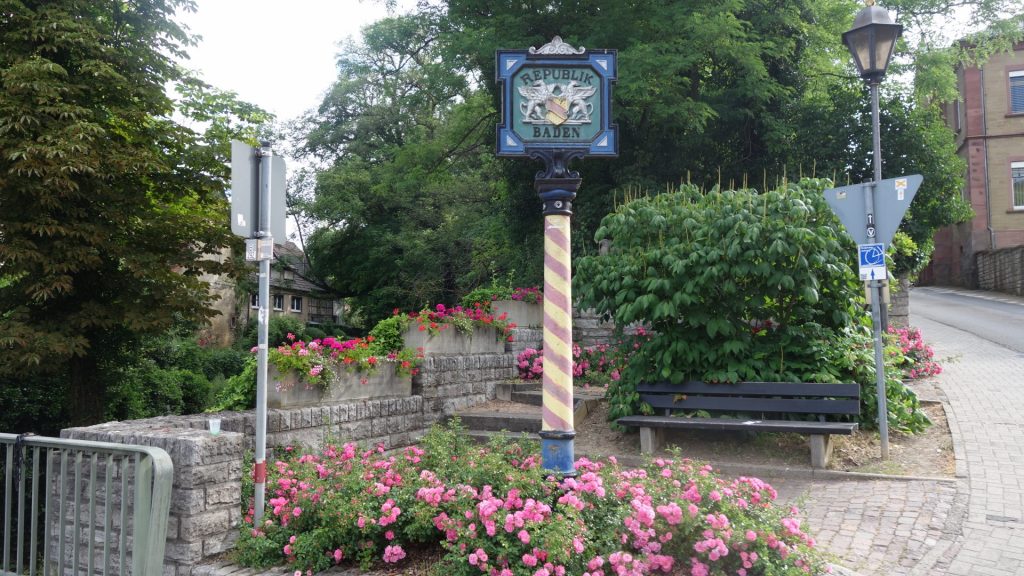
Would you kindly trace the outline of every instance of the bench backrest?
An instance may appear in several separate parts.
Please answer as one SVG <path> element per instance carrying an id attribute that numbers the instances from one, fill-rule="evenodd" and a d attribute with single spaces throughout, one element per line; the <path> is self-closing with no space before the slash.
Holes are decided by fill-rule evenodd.
<path id="1" fill-rule="evenodd" d="M 701 381 L 688 381 L 680 384 L 672 384 L 668 382 L 642 383 L 637 387 L 641 400 L 656 409 L 694 411 L 698 410 L 728 412 L 813 414 L 824 415 L 856 415 L 860 413 L 860 386 L 854 383 L 848 384 L 754 382 L 722 383 L 712 384 Z"/>

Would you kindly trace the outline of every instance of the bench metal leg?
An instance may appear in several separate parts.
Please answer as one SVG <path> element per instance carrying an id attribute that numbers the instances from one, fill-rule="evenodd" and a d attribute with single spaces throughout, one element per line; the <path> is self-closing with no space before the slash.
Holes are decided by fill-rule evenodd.
<path id="1" fill-rule="evenodd" d="M 659 448 L 663 441 L 664 437 L 664 431 L 662 428 L 640 427 L 640 433 L 641 453 L 648 454 L 653 454 Z"/>
<path id="2" fill-rule="evenodd" d="M 826 468 L 831 458 L 833 449 L 833 443 L 830 435 L 809 435 L 809 442 L 811 453 L 811 460 L 812 468 L 818 469 L 822 469 Z"/>

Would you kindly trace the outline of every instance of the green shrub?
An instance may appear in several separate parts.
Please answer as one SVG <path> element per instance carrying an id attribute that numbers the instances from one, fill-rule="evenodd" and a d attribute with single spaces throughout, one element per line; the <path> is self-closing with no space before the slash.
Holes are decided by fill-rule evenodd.
<path id="1" fill-rule="evenodd" d="M 374 338 L 373 344 L 377 349 L 386 353 L 391 351 L 400 350 L 405 347 L 403 335 L 410 324 L 410 320 L 406 314 L 399 314 L 379 321 L 368 334 Z"/>
<path id="2" fill-rule="evenodd" d="M 268 346 L 276 346 L 290 341 L 286 338 L 289 333 L 293 334 L 297 340 L 308 340 L 307 331 L 307 326 L 295 317 L 287 315 L 271 315 L 268 326 Z M 258 341 L 257 321 L 251 320 L 247 326 L 237 344 L 242 350 L 249 350 L 257 345 Z"/>
<path id="3" fill-rule="evenodd" d="M 305 329 L 305 335 L 308 340 L 313 340 L 322 339 L 328 336 L 328 333 L 318 327 L 314 326 L 307 326 Z"/>
<path id="4" fill-rule="evenodd" d="M 180 413 L 185 414 L 191 414 L 202 413 L 208 406 L 212 399 L 211 395 L 212 389 L 211 383 L 204 374 L 185 370 L 170 370 L 170 374 L 177 382 L 181 392 L 182 409 Z"/>
<path id="5" fill-rule="evenodd" d="M 460 300 L 460 304 L 464 307 L 471 308 L 478 304 L 485 308 L 489 308 L 491 302 L 498 300 L 510 300 L 512 292 L 512 286 L 499 286 L 493 283 L 489 286 L 485 286 L 479 287 L 469 292 Z"/>
<path id="6" fill-rule="evenodd" d="M 211 348 L 206 350 L 202 372 L 211 381 L 220 378 L 226 379 L 239 373 L 244 369 L 245 365 L 251 354 L 248 350 L 240 350 L 236 348 L 228 347 L 224 348 Z"/>
<path id="7" fill-rule="evenodd" d="M 813 343 L 853 323 L 861 293 L 850 266 L 852 249 L 822 197 L 825 181 L 809 181 L 764 193 L 749 190 L 701 192 L 691 186 L 684 186 L 677 192 L 642 198 L 624 204 L 602 221 L 595 240 L 612 240 L 608 255 L 582 258 L 577 265 L 574 288 L 581 304 L 613 317 L 619 326 L 639 321 L 653 329 L 653 336 L 630 364 L 628 380 L 657 378 L 680 382 L 691 378 L 715 382 L 748 380 L 793 381 L 817 365 L 817 358 L 807 353 Z"/>
<path id="8" fill-rule="evenodd" d="M 184 397 L 181 384 L 182 374 L 192 372 L 164 369 L 150 358 L 141 357 L 134 365 L 127 365 L 114 372 L 115 379 L 107 390 L 108 399 L 106 417 L 110 419 L 123 420 L 146 418 L 156 416 L 182 414 L 184 407 Z"/>
<path id="9" fill-rule="evenodd" d="M 223 386 L 216 392 L 214 401 L 207 411 L 214 412 L 229 410 L 235 410 L 240 411 L 254 409 L 256 401 L 257 359 L 250 355 L 242 371 L 238 374 L 227 379 Z"/>
<path id="10" fill-rule="evenodd" d="M 934 243 L 929 240 L 927 244 L 919 247 L 917 243 L 908 235 L 901 231 L 897 231 L 892 238 L 887 254 L 891 273 L 898 278 L 905 276 L 914 281 L 919 273 L 928 263 L 934 250 Z"/>
<path id="11" fill-rule="evenodd" d="M 595 239 L 612 241 L 608 255 L 584 257 L 577 263 L 573 289 L 583 307 L 593 307 L 623 326 L 636 321 L 652 328 L 652 338 L 634 355 L 618 382 L 613 382 L 607 393 L 611 418 L 642 410 L 636 390 L 637 382 L 656 380 L 679 382 L 690 379 L 714 382 L 757 381 L 857 382 L 863 386 L 861 422 L 870 427 L 876 411 L 869 345 L 865 364 L 855 364 L 850 357 L 864 355 L 861 327 L 870 321 L 859 307 L 863 299 L 852 265 L 855 250 L 823 199 L 824 180 L 805 180 L 764 194 L 751 190 L 701 192 L 689 185 L 676 192 L 644 197 L 625 203 L 603 220 Z M 916 400 L 897 380 L 888 387 L 892 428 L 916 432 L 928 423 L 916 407 Z"/>
<path id="12" fill-rule="evenodd" d="M 58 436 L 61 429 L 69 423 L 69 416 L 66 406 L 68 379 L 65 373 L 46 375 L 28 373 L 13 377 L 5 376 L 0 379 L 0 432 L 16 434 L 30 432 L 40 435 L 51 436 Z"/>

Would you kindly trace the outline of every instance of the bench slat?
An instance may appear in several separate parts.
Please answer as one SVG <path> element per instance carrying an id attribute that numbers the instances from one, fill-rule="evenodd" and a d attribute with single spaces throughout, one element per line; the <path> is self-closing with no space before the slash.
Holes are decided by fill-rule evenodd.
<path id="1" fill-rule="evenodd" d="M 747 382 L 711 384 L 700 381 L 689 381 L 678 384 L 672 384 L 666 381 L 649 383 L 640 383 L 637 388 L 639 393 L 680 393 L 725 396 L 789 396 L 812 397 L 849 398 L 860 398 L 860 386 L 855 383 L 827 384 L 818 383 L 762 382 Z"/>
<path id="2" fill-rule="evenodd" d="M 723 418 L 693 418 L 650 416 L 628 416 L 616 420 L 619 425 L 636 427 L 691 429 L 726 430 L 733 431 L 739 430 L 773 432 L 788 432 L 804 434 L 836 434 L 849 435 L 858 429 L 858 425 L 854 423 L 759 420 L 743 420 Z"/>
<path id="3" fill-rule="evenodd" d="M 859 399 L 830 399 L 774 398 L 757 398 L 692 396 L 684 393 L 670 394 L 642 394 L 639 398 L 656 409 L 725 411 L 729 412 L 827 414 L 857 415 L 860 411 Z"/>

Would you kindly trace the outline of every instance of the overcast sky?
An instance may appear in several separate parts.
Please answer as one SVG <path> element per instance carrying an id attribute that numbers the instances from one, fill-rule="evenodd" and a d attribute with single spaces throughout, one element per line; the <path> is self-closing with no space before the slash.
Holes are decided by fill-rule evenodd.
<path id="1" fill-rule="evenodd" d="M 287 120 L 319 104 L 321 97 L 336 76 L 335 61 L 339 42 L 349 37 L 358 38 L 361 27 L 388 15 L 382 2 L 374 0 L 292 0 L 288 3 L 277 0 L 197 0 L 198 12 L 179 14 L 179 21 L 187 25 L 193 33 L 203 36 L 199 46 L 189 49 L 191 59 L 183 65 L 201 71 L 202 79 L 219 89 L 236 91 L 241 99 L 256 104 L 277 115 L 278 120 Z"/>

